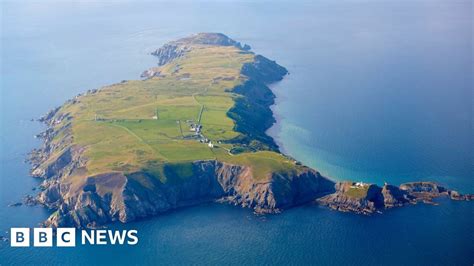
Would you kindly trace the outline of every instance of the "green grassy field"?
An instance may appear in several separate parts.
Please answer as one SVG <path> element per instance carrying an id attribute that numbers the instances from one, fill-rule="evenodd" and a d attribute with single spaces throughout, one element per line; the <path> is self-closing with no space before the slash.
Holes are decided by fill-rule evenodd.
<path id="1" fill-rule="evenodd" d="M 298 167 L 289 159 L 278 153 L 266 151 L 233 155 L 229 153 L 233 144 L 220 144 L 221 142 L 235 138 L 241 133 L 234 131 L 235 122 L 227 116 L 227 112 L 234 106 L 236 95 L 228 91 L 232 88 L 243 83 L 245 79 L 240 73 L 242 65 L 253 60 L 255 54 L 245 53 L 233 46 L 216 46 L 196 45 L 186 55 L 154 70 L 159 71 L 162 75 L 145 80 L 128 81 L 102 88 L 98 92 L 81 96 L 74 101 L 63 106 L 57 115 L 68 114 L 72 117 L 71 134 L 73 138 L 72 144 L 85 148 L 83 156 L 87 159 L 85 176 L 116 171 L 127 173 L 144 170 L 157 176 L 164 182 L 172 182 L 164 176 L 185 177 L 189 175 L 189 161 L 214 159 L 239 165 L 247 165 L 252 167 L 254 178 L 265 179 L 269 173 L 296 171 Z M 191 122 L 197 122 L 201 108 L 203 109 L 201 120 L 203 136 L 218 145 L 212 148 L 192 138 L 194 134 L 190 129 Z M 61 132 L 56 136 L 58 142 L 64 137 Z M 58 130 L 66 121 L 56 126 Z"/>
<path id="2" fill-rule="evenodd" d="M 359 198 L 357 199 L 363 198 L 367 196 L 367 192 L 368 192 L 369 185 L 365 185 L 361 187 L 352 187 L 346 192 L 344 193 L 348 196 L 354 198 Z"/>

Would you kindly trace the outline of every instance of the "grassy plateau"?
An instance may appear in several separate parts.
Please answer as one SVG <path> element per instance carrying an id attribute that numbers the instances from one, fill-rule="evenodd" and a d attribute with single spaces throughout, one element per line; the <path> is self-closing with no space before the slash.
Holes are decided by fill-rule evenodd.
<path id="1" fill-rule="evenodd" d="M 62 106 L 55 116 L 68 115 L 71 119 L 59 121 L 54 127 L 58 133 L 52 142 L 60 146 L 50 158 L 58 157 L 63 151 L 72 146 L 83 148 L 82 156 L 87 161 L 79 174 L 71 175 L 70 179 L 83 182 L 85 178 L 104 173 L 116 172 L 129 173 L 144 171 L 151 173 L 163 182 L 172 182 L 166 178 L 168 171 L 174 171 L 173 176 L 185 178 L 191 174 L 190 163 L 197 160 L 213 160 L 251 167 L 254 179 L 264 180 L 272 173 L 297 171 L 299 166 L 291 159 L 275 151 L 263 150 L 233 154 L 229 152 L 239 144 L 228 140 L 237 139 L 242 134 L 235 130 L 236 122 L 228 116 L 228 112 L 242 95 L 232 92 L 235 87 L 244 84 L 248 77 L 240 73 L 244 64 L 253 62 L 256 55 L 234 46 L 221 46 L 198 44 L 190 44 L 191 49 L 183 56 L 150 70 L 160 74 L 143 80 L 124 81 L 80 96 Z M 199 135 L 190 129 L 196 124 L 203 126 Z M 65 135 L 72 136 L 71 142 L 64 142 Z"/>

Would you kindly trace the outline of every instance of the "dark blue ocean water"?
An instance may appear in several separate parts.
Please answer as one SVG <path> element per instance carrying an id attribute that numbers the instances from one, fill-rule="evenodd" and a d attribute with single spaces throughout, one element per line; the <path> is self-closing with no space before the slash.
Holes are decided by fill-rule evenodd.
<path id="1" fill-rule="evenodd" d="M 136 79 L 142 71 L 156 63 L 149 53 L 166 42 L 195 32 L 216 31 L 251 45 L 255 51 L 276 60 L 288 68 L 291 74 L 274 87 L 278 102 L 273 109 L 279 121 L 270 131 L 285 151 L 294 157 L 336 179 L 350 179 L 381 183 L 385 181 L 397 184 L 411 180 L 434 180 L 466 192 L 474 192 L 473 170 L 472 37 L 472 1 L 336 1 L 323 0 L 314 2 L 285 2 L 167 3 L 111 1 L 86 1 L 62 3 L 58 1 L 1 1 L 0 188 L 0 236 L 12 227 L 33 227 L 48 216 L 48 211 L 38 207 L 6 207 L 32 191 L 38 182 L 28 176 L 28 165 L 23 162 L 28 152 L 41 144 L 33 138 L 43 127 L 29 119 L 39 116 L 80 92 L 126 79 Z M 473 203 L 441 200 L 440 206 L 416 205 L 369 217 L 338 213 L 311 205 L 294 208 L 279 215 L 255 216 L 248 210 L 226 205 L 210 204 L 182 210 L 144 221 L 111 227 L 139 230 L 140 243 L 135 247 L 88 246 L 69 249 L 9 248 L 7 243 L 0 243 L 0 265 L 21 264 L 242 264 L 258 264 L 473 265 L 474 257 Z"/>

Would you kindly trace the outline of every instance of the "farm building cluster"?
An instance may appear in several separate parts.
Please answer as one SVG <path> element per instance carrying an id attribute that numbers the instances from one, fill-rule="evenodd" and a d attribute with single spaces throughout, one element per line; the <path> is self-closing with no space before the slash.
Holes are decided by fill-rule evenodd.
<path id="1" fill-rule="evenodd" d="M 208 147 L 213 148 L 215 147 L 214 143 L 203 135 L 202 132 L 202 125 L 191 120 L 187 120 L 186 122 L 189 126 L 189 131 L 194 132 L 194 135 L 190 136 L 190 138 L 193 138 L 198 140 L 199 142 L 204 143 L 208 145 Z"/>

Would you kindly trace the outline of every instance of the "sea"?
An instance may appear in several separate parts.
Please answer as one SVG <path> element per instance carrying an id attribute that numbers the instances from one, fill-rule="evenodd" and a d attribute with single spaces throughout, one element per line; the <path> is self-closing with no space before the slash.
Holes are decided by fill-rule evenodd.
<path id="1" fill-rule="evenodd" d="M 282 81 L 271 86 L 277 97 L 273 109 L 277 122 L 269 131 L 285 153 L 336 180 L 352 180 L 382 184 L 386 182 L 394 184 L 419 180 L 432 180 L 465 193 L 474 193 L 473 116 L 473 2 L 469 0 L 369 0 L 261 1 L 110 1 L 0 0 L 1 17 L 0 166 L 0 235 L 7 237 L 11 227 L 35 227 L 51 213 L 40 207 L 7 207 L 27 195 L 35 194 L 39 181 L 29 176 L 29 166 L 25 161 L 29 152 L 42 144 L 33 136 L 44 130 L 44 126 L 34 120 L 78 93 L 125 80 L 138 79 L 141 72 L 157 63 L 151 52 L 168 41 L 199 32 L 221 32 L 238 41 L 250 44 L 254 52 L 264 55 L 286 67 L 290 74 Z M 0 242 L 0 265 L 474 265 L 474 203 L 439 199 L 439 206 L 420 204 L 386 211 L 382 214 L 367 216 L 336 212 L 313 204 L 296 207 L 277 215 L 255 215 L 250 210 L 223 204 L 211 203 L 170 212 L 161 216 L 127 224 L 111 224 L 112 229 L 138 231 L 139 243 L 134 246 L 78 246 L 74 248 L 11 248 L 8 242 Z"/>

